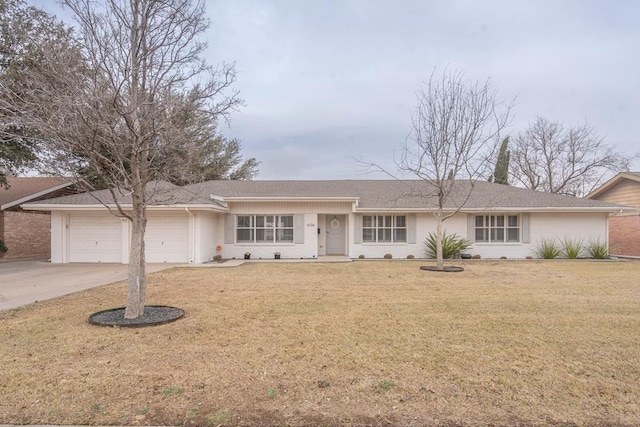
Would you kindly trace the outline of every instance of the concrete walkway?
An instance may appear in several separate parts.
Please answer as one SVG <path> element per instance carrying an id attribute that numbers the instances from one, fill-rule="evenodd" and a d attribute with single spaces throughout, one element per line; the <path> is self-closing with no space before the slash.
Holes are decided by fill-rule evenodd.
<path id="1" fill-rule="evenodd" d="M 127 278 L 127 265 L 123 264 L 53 264 L 43 261 L 19 261 L 0 264 L 0 310 L 12 309 L 35 302 L 51 299 L 84 290 L 124 280 Z M 152 273 L 177 266 L 177 264 L 147 264 L 147 272 Z"/>

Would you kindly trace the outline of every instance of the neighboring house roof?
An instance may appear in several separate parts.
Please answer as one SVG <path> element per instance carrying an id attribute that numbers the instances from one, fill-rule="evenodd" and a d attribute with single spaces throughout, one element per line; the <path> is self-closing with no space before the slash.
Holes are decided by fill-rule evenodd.
<path id="1" fill-rule="evenodd" d="M 25 203 L 54 196 L 52 194 L 73 185 L 72 181 L 66 178 L 58 177 L 7 177 L 8 189 L 0 185 L 0 211 Z"/>
<path id="2" fill-rule="evenodd" d="M 586 196 L 586 197 L 590 199 L 594 199 L 614 186 L 624 180 L 628 180 L 638 182 L 640 183 L 640 172 L 622 172 L 613 177 L 596 189 Z"/>
<path id="3" fill-rule="evenodd" d="M 433 210 L 438 206 L 434 187 L 422 180 L 333 180 L 311 181 L 235 181 L 212 181 L 181 187 L 164 182 L 150 184 L 149 190 L 154 196 L 148 205 L 160 207 L 194 206 L 225 210 L 227 202 L 310 201 L 343 201 L 352 202 L 356 211 L 405 210 Z M 540 211 L 589 211 L 612 212 L 628 209 L 627 207 L 610 203 L 530 190 L 481 181 L 457 180 L 454 185 L 451 200 L 444 209 L 453 211 L 461 206 L 463 211 L 509 210 Z M 23 208 L 51 210 L 94 207 L 113 204 L 109 191 L 103 190 L 90 193 L 68 196 L 24 205 Z M 118 193 L 118 200 L 124 205 L 131 205 L 130 194 Z"/>

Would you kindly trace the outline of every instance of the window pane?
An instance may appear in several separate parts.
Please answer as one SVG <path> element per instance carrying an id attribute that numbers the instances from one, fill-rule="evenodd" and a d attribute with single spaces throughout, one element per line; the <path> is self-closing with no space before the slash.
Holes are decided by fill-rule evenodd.
<path id="1" fill-rule="evenodd" d="M 504 227 L 505 223 L 504 220 L 504 216 L 496 216 L 496 225 L 499 227 Z"/>
<path id="2" fill-rule="evenodd" d="M 238 216 L 237 219 L 238 227 L 250 227 L 251 225 L 251 216 Z"/>
<path id="3" fill-rule="evenodd" d="M 265 225 L 265 217 L 263 216 L 256 216 L 255 221 L 256 227 L 264 227 Z"/>
<path id="4" fill-rule="evenodd" d="M 271 216 L 266 216 L 266 226 L 269 227 L 273 227 L 274 225 L 274 216 L 273 216 L 269 215 Z"/>
<path id="5" fill-rule="evenodd" d="M 507 231 L 507 241 L 512 242 L 518 242 L 519 240 L 519 229 L 517 228 L 508 228 Z"/>
<path id="6" fill-rule="evenodd" d="M 475 219 L 475 223 L 476 227 L 483 227 L 484 225 L 484 221 L 485 217 L 483 216 L 476 216 Z"/>
<path id="7" fill-rule="evenodd" d="M 252 242 L 253 240 L 253 230 L 249 229 L 238 229 L 237 232 L 237 241 L 240 242 Z"/>
<path id="8" fill-rule="evenodd" d="M 395 229 L 394 232 L 394 241 L 397 242 L 405 242 L 407 241 L 406 236 L 406 229 Z"/>
<path id="9" fill-rule="evenodd" d="M 279 227 L 288 227 L 292 228 L 293 226 L 293 216 L 289 215 L 284 215 L 286 216 L 280 216 L 279 219 Z"/>
<path id="10" fill-rule="evenodd" d="M 503 242 L 504 240 L 504 228 L 494 228 L 492 229 L 491 230 L 491 241 L 498 241 Z"/>
<path id="11" fill-rule="evenodd" d="M 280 229 L 278 230 L 277 231 L 277 241 L 280 242 L 292 242 L 293 240 L 293 229 Z"/>
<path id="12" fill-rule="evenodd" d="M 395 227 L 402 228 L 406 227 L 406 217 L 404 216 L 396 216 L 395 219 Z"/>
<path id="13" fill-rule="evenodd" d="M 366 228 L 373 227 L 373 222 L 374 217 L 372 216 L 363 216 L 363 227 L 368 227 Z"/>
<path id="14" fill-rule="evenodd" d="M 389 228 L 385 228 L 383 229 L 378 229 L 378 242 L 390 242 L 391 240 L 391 229 Z"/>
<path id="15" fill-rule="evenodd" d="M 479 228 L 475 230 L 475 240 L 479 242 L 484 242 L 488 241 L 488 229 L 484 228 Z"/>
<path id="16" fill-rule="evenodd" d="M 518 227 L 518 216 L 516 215 L 511 215 L 509 216 L 508 217 L 508 226 L 511 227 Z"/>
<path id="17" fill-rule="evenodd" d="M 366 242 L 375 242 L 375 236 L 374 229 L 363 229 L 363 241 Z"/>

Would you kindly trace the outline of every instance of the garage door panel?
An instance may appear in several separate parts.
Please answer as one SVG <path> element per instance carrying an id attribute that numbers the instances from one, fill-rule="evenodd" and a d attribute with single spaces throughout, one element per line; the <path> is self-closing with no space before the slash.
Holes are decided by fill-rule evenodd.
<path id="1" fill-rule="evenodd" d="M 189 217 L 183 214 L 176 214 L 172 215 L 149 215 L 145 237 L 146 260 L 153 263 L 176 262 L 184 263 L 189 262 Z"/>
<path id="2" fill-rule="evenodd" d="M 122 224 L 120 219 L 110 214 L 102 215 L 72 214 L 69 218 L 69 256 L 70 262 L 101 262 L 118 263 L 122 262 Z"/>

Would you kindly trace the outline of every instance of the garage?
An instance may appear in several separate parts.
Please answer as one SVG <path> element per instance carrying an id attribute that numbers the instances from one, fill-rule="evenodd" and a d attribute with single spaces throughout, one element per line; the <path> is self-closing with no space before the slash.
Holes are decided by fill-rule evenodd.
<path id="1" fill-rule="evenodd" d="M 69 261 L 81 263 L 86 262 L 122 263 L 122 220 L 110 214 L 95 214 L 80 213 L 69 215 Z"/>
<path id="2" fill-rule="evenodd" d="M 186 263 L 190 261 L 189 246 L 189 218 L 187 214 L 181 213 L 166 213 L 162 214 L 156 213 L 149 213 L 145 238 L 146 261 L 152 263 Z"/>

